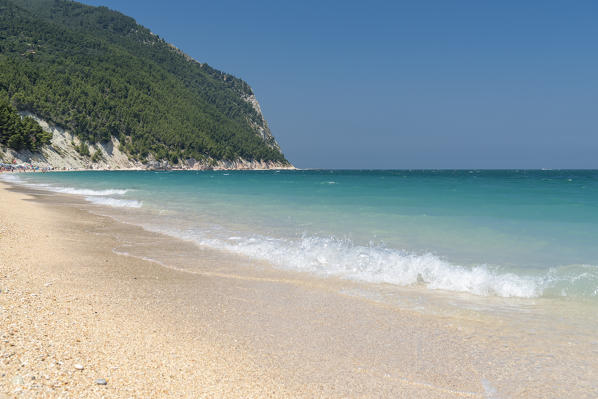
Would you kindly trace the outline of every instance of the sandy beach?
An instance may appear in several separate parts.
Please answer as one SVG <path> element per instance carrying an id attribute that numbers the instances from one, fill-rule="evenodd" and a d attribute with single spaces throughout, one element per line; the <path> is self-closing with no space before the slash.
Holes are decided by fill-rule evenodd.
<path id="1" fill-rule="evenodd" d="M 174 270 L 152 262 L 116 253 L 117 237 L 128 234 L 142 235 L 163 245 L 190 245 L 83 211 L 71 197 L 32 191 L 0 184 L 0 397 L 106 397 L 247 398 L 251 397 L 398 398 L 596 397 L 598 393 L 596 355 L 586 340 L 566 340 L 534 328 L 524 331 L 498 318 L 486 319 L 460 315 L 430 315 L 347 293 L 358 287 L 352 283 L 269 269 L 267 265 L 241 266 L 218 252 L 202 251 L 205 258 L 222 262 L 222 268 L 207 267 L 194 273 Z"/>

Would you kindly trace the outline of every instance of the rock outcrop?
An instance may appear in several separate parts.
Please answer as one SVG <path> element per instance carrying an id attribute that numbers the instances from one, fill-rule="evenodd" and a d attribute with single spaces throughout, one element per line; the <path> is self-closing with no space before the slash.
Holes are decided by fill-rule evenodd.
<path id="1" fill-rule="evenodd" d="M 32 118 L 46 131 L 51 132 L 53 136 L 50 144 L 43 147 L 40 152 L 32 152 L 27 150 L 17 151 L 0 146 L 0 161 L 7 163 L 13 162 L 29 164 L 35 167 L 59 170 L 143 170 L 147 169 L 164 170 L 256 170 L 279 169 L 294 169 L 292 165 L 276 162 L 239 159 L 235 160 L 219 160 L 207 159 L 201 160 L 189 159 L 180 161 L 176 165 L 164 160 L 158 161 L 150 156 L 146 162 L 141 162 L 133 159 L 120 150 L 120 143 L 117 138 L 112 137 L 111 141 L 96 144 L 86 143 L 89 149 L 90 155 L 98 152 L 94 162 L 91 156 L 81 155 L 77 150 L 81 143 L 80 139 L 67 130 L 52 124 L 29 112 L 20 112 L 21 116 L 28 116 Z M 270 138 L 273 143 L 277 145 L 269 130 L 263 132 L 265 140 Z"/>

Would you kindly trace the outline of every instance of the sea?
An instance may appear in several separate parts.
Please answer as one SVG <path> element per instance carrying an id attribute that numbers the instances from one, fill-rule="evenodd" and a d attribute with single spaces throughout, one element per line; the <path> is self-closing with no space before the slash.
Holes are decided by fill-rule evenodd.
<path id="1" fill-rule="evenodd" d="M 91 210 L 146 229 L 190 242 L 195 245 L 265 262 L 274 268 L 305 273 L 321 278 L 333 278 L 389 287 L 411 287 L 424 292 L 460 293 L 472 297 L 529 299 L 544 298 L 598 305 L 598 170 L 304 170 L 274 171 L 88 171 L 49 173 L 4 174 L 1 178 L 8 182 L 56 193 L 75 195 L 85 200 Z M 160 262 L 169 265 L 163 253 Z"/>
<path id="2" fill-rule="evenodd" d="M 301 285 L 307 295 L 318 290 L 356 304 L 366 301 L 374 309 L 384 309 L 382 326 L 416 313 L 443 331 L 456 331 L 474 355 L 486 397 L 546 397 L 548 391 L 559 397 L 597 397 L 598 338 L 598 170 L 274 170 L 270 171 L 96 171 L 2 174 L 0 178 L 50 206 L 73 206 L 126 224 L 106 223 L 91 227 L 91 233 L 112 235 L 116 254 L 140 258 L 212 281 L 256 281 L 260 288 L 264 282 L 278 282 L 271 301 L 282 301 L 275 293 Z M 357 306 L 337 316 L 353 331 L 369 336 L 378 326 L 361 324 Z M 397 339 L 407 332 L 389 330 L 384 339 Z"/>

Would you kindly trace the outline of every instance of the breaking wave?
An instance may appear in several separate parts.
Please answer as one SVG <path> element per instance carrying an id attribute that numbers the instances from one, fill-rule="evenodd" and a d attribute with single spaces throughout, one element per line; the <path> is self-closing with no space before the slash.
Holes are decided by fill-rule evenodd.
<path id="1" fill-rule="evenodd" d="M 70 187 L 56 186 L 50 184 L 32 183 L 28 182 L 13 174 L 6 174 L 0 176 L 4 181 L 17 184 L 54 192 L 61 193 L 78 195 L 89 196 L 123 195 L 130 191 L 126 189 L 106 189 L 100 190 L 86 189 L 82 189 Z"/>
<path id="2" fill-rule="evenodd" d="M 598 266 L 581 264 L 539 269 L 521 268 L 507 269 L 495 266 L 481 264 L 472 266 L 456 264 L 431 253 L 413 253 L 376 244 L 360 245 L 348 240 L 319 236 L 307 235 L 295 238 L 278 238 L 225 229 L 197 228 L 182 230 L 178 220 L 160 216 L 152 225 L 140 224 L 148 230 L 163 233 L 207 247 L 226 251 L 266 261 L 278 268 L 307 272 L 322 276 L 330 276 L 373 283 L 385 283 L 400 286 L 418 286 L 430 289 L 469 293 L 474 295 L 523 298 L 546 297 L 569 297 L 598 298 Z M 2 175 L 1 179 L 10 182 L 35 186 L 41 189 L 63 193 L 80 195 L 92 204 L 121 208 L 139 208 L 143 206 L 143 201 L 119 197 L 130 191 L 125 189 L 92 190 L 38 184 L 33 185 L 14 175 Z"/>
<path id="3" fill-rule="evenodd" d="M 22 179 L 20 179 L 17 175 L 13 174 L 6 173 L 2 173 L 1 175 L 0 173 L 0 180 L 2 180 L 11 183 L 15 183 L 20 184 L 24 183 Z"/>
<path id="4" fill-rule="evenodd" d="M 68 187 L 47 187 L 45 188 L 56 192 L 70 194 L 89 196 L 97 196 L 118 195 L 122 195 L 126 194 L 129 190 L 123 189 L 108 189 L 102 190 L 80 189 Z"/>
<path id="5" fill-rule="evenodd" d="M 163 233 L 208 247 L 227 251 L 261 260 L 265 260 L 279 268 L 307 272 L 322 276 L 329 276 L 373 283 L 384 283 L 402 286 L 421 286 L 430 289 L 469 293 L 474 295 L 525 298 L 532 298 L 544 296 L 598 296 L 598 267 L 591 265 L 570 266 L 559 268 L 554 268 L 537 275 L 522 275 L 502 270 L 498 267 L 483 265 L 471 267 L 454 264 L 432 254 L 416 254 L 376 245 L 363 246 L 354 244 L 350 241 L 312 236 L 294 240 L 266 237 L 262 236 L 246 237 L 233 236 L 225 238 L 213 238 L 203 232 L 190 230 L 183 232 L 156 226 L 143 226 L 149 230 Z"/>
<path id="6" fill-rule="evenodd" d="M 133 200 L 118 199 L 109 197 L 92 196 L 88 196 L 84 198 L 93 204 L 111 206 L 111 207 L 132 208 L 140 208 L 143 204 L 141 201 Z"/>
<path id="7" fill-rule="evenodd" d="M 117 207 L 138 208 L 142 206 L 142 201 L 120 199 L 109 197 L 114 195 L 121 196 L 131 191 L 127 189 L 105 189 L 97 190 L 58 186 L 47 184 L 27 182 L 16 175 L 11 174 L 8 174 L 0 176 L 4 181 L 34 188 L 42 190 L 65 194 L 70 194 L 82 196 L 89 202 L 100 205 L 105 205 L 113 207 Z"/>

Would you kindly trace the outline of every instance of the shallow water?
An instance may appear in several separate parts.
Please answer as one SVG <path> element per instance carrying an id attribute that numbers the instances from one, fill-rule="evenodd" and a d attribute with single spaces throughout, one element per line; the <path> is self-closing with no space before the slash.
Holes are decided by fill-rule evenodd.
<path id="1" fill-rule="evenodd" d="M 391 377 L 429 387 L 438 382 L 424 377 L 429 369 L 469 387 L 463 395 L 477 397 L 596 397 L 598 391 L 596 271 L 593 241 L 596 236 L 596 172 L 531 172 L 371 172 L 303 171 L 299 172 L 96 172 L 8 175 L 0 178 L 19 184 L 44 203 L 78 207 L 146 229 L 109 223 L 95 228 L 94 233 L 116 237 L 115 253 L 151 260 L 169 268 L 236 281 L 230 286 L 245 288 L 226 298 L 236 302 L 232 309 L 243 317 L 242 331 L 268 355 L 289 343 L 281 353 L 296 353 L 296 342 L 307 337 L 307 358 L 329 359 L 330 339 L 342 347 L 338 360 L 350 353 L 372 362 L 372 367 L 386 384 Z M 401 323 L 414 312 L 442 328 L 415 329 Z M 200 300 L 206 292 L 194 291 L 183 294 L 193 310 L 193 300 Z M 293 326 L 288 317 L 308 310 L 309 317 Z M 277 309 L 267 318 L 254 316 L 257 308 Z M 321 379 L 320 369 L 310 368 L 307 381 Z M 250 293 L 251 301 L 244 301 L 241 292 Z M 293 375 L 302 367 L 292 362 Z M 395 352 L 402 348 L 412 349 L 410 353 Z M 218 325 L 228 325 L 223 316 Z M 336 378 L 339 367 L 331 367 Z M 349 307 L 335 307 L 342 301 Z"/>
<path id="2" fill-rule="evenodd" d="M 464 293 L 487 297 L 528 298 L 557 298 L 585 302 L 595 302 L 598 291 L 598 171 L 210 171 L 142 172 L 138 171 L 39 173 L 2 176 L 7 180 L 55 192 L 79 195 L 102 212 L 118 219 L 195 243 L 203 247 L 221 250 L 265 261 L 276 267 L 359 281 Z M 192 264 L 191 260 L 161 253 L 162 261 L 179 263 L 181 267 Z"/>

